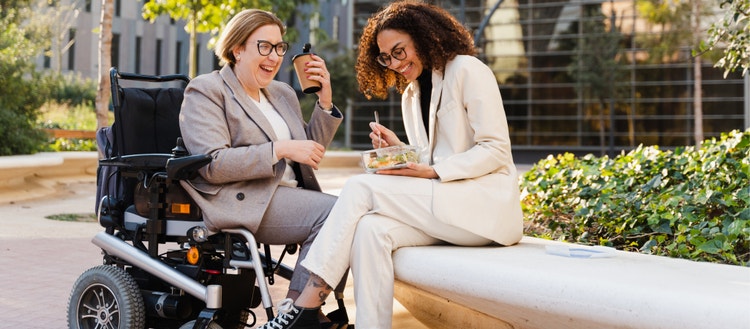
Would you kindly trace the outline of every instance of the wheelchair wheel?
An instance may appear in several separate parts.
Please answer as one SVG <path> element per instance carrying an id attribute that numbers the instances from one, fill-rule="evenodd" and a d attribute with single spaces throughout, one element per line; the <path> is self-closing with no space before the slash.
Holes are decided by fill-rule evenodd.
<path id="1" fill-rule="evenodd" d="M 179 329 L 193 329 L 193 328 L 195 324 L 196 320 L 192 320 L 182 325 Z M 210 322 L 208 326 L 208 329 L 223 329 L 221 326 L 214 322 Z"/>
<path id="2" fill-rule="evenodd" d="M 102 265 L 87 270 L 78 278 L 73 287 L 68 305 L 68 320 L 69 328 L 81 329 L 104 328 L 132 329 L 145 327 L 145 310 L 142 296 L 139 288 L 135 281 L 125 270 L 114 266 Z"/>

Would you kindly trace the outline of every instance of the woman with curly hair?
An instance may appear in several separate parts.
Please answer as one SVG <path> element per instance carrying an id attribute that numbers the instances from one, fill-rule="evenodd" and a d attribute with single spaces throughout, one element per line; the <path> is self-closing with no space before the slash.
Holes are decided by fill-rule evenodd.
<path id="1" fill-rule="evenodd" d="M 435 6 L 415 1 L 398 1 L 387 6 L 369 18 L 360 41 L 356 68 L 360 89 L 367 97 L 386 98 L 391 87 L 402 93 L 402 115 L 409 144 L 419 147 L 423 156 L 420 162 L 409 162 L 405 168 L 384 170 L 352 177 L 344 186 L 324 225 L 301 265 L 310 271 L 311 277 L 299 298 L 282 310 L 278 316 L 261 328 L 319 328 L 315 316 L 322 303 L 350 267 L 354 280 L 354 296 L 357 307 L 356 324 L 358 329 L 391 328 L 394 275 L 392 252 L 401 247 L 446 244 L 465 246 L 480 246 L 496 243 L 505 247 L 521 240 L 523 227 L 517 173 L 512 157 L 508 128 L 501 97 L 494 74 L 489 67 L 476 58 L 471 34 L 445 10 Z M 393 131 L 372 121 L 370 137 L 375 148 L 404 144 Z"/>

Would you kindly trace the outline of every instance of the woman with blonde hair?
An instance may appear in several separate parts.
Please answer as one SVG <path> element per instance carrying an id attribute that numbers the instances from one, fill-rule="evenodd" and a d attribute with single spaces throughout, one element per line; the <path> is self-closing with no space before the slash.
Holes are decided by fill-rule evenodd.
<path id="1" fill-rule="evenodd" d="M 180 115 L 180 127 L 186 148 L 193 154 L 209 154 L 214 160 L 200 170 L 198 177 L 188 182 L 182 182 L 183 186 L 201 208 L 206 225 L 213 230 L 242 227 L 252 232 L 258 242 L 277 245 L 300 244 L 298 262 L 303 260 L 336 199 L 333 195 L 323 193 L 314 174 L 343 117 L 332 101 L 330 75 L 322 58 L 313 54 L 305 69 L 310 79 L 321 83 L 322 88 L 317 92 L 318 101 L 308 122 L 304 121 L 296 91 L 289 85 L 274 79 L 288 49 L 288 43 L 283 40 L 285 27 L 280 19 L 270 12 L 249 8 L 237 14 L 229 22 L 217 42 L 215 53 L 224 65 L 220 70 L 198 76 L 187 85 Z M 295 266 L 287 297 L 294 299 L 299 295 L 308 279 L 309 273 L 303 266 Z M 319 314 L 319 320 L 326 321 L 323 315 Z"/>

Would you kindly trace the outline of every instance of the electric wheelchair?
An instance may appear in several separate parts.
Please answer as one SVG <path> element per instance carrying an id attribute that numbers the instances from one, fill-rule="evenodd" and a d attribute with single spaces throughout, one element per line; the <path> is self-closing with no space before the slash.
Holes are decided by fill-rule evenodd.
<path id="1" fill-rule="evenodd" d="M 195 177 L 197 170 L 212 161 L 209 155 L 189 155 L 182 143 L 178 119 L 184 88 L 189 79 L 183 75 L 151 76 L 119 72 L 115 66 L 110 71 L 114 123 L 96 133 L 100 156 L 97 178 L 97 203 L 95 207 L 99 223 L 105 228 L 91 240 L 102 250 L 104 264 L 87 269 L 75 282 L 69 298 L 67 316 L 69 327 L 78 329 L 105 328 L 133 329 L 138 328 L 246 328 L 257 324 L 254 310 L 262 303 L 268 319 L 275 317 L 268 288 L 277 275 L 290 280 L 293 269 L 282 263 L 284 255 L 296 252 L 296 245 L 284 246 L 278 259 L 271 258 L 270 245 L 257 243 L 252 233 L 243 229 L 229 229 L 214 233 L 207 230 L 202 220 L 201 211 L 181 187 L 179 181 Z M 338 309 L 328 315 L 343 324 L 348 322 L 342 294 L 336 293 Z M 123 87 L 120 80 L 135 81 L 152 87 Z"/>

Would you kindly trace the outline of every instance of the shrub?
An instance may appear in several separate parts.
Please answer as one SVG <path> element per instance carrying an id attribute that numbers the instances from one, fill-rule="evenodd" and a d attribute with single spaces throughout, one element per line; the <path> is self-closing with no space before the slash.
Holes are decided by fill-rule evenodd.
<path id="1" fill-rule="evenodd" d="M 0 156 L 22 154 L 30 154 L 42 150 L 43 144 L 46 140 L 47 136 L 43 131 L 36 129 L 32 126 L 28 117 L 22 114 L 0 108 Z"/>
<path id="2" fill-rule="evenodd" d="M 52 77 L 54 85 L 49 99 L 58 102 L 56 103 L 67 104 L 77 106 L 90 104 L 94 104 L 97 91 L 97 82 L 90 79 L 83 78 L 79 75 L 73 74 L 57 74 Z"/>
<path id="3" fill-rule="evenodd" d="M 91 103 L 82 104 L 74 106 L 70 105 L 70 102 L 62 103 L 58 103 L 58 101 L 49 101 L 42 106 L 39 110 L 39 117 L 37 121 L 37 126 L 40 129 L 55 129 L 95 131 L 97 126 L 95 109 Z M 45 150 L 50 151 L 97 151 L 96 141 L 92 139 L 66 138 L 48 138 Z M 112 113 L 110 112 L 110 122 L 112 119 Z"/>
<path id="4" fill-rule="evenodd" d="M 39 108 L 49 99 L 73 106 L 93 104 L 96 93 L 96 83 L 76 76 L 65 76 L 57 74 L 48 74 L 37 71 L 33 60 L 46 46 L 47 35 L 45 26 L 34 23 L 30 15 L 34 12 L 27 6 L 19 6 L 18 11 L 14 8 L 4 8 L 0 10 L 0 46 L 0 99 L 0 156 L 20 154 L 29 154 L 48 149 L 48 135 L 37 126 Z"/>
<path id="5" fill-rule="evenodd" d="M 91 139 L 64 138 L 58 138 L 53 140 L 49 146 L 50 150 L 58 152 L 63 151 L 97 151 L 96 141 Z"/>
<path id="6" fill-rule="evenodd" d="M 67 103 L 60 103 L 56 101 L 48 101 L 39 108 L 39 116 L 36 125 L 42 129 L 46 129 L 88 130 L 92 131 L 96 130 L 97 126 L 95 107 L 90 103 L 82 104 L 73 106 Z M 110 120 L 113 119 L 113 115 L 110 115 Z"/>
<path id="7" fill-rule="evenodd" d="M 42 148 L 46 140 L 46 135 L 34 127 L 37 116 L 37 110 L 48 96 L 52 85 L 51 79 L 35 71 L 33 60 L 40 46 L 28 37 L 33 35 L 32 31 L 16 23 L 16 13 L 11 9 L 2 13 L 8 16 L 0 16 L 0 26 L 5 27 L 0 30 L 0 87 L 0 131 L 0 155 L 28 154 L 37 152 Z"/>
<path id="8" fill-rule="evenodd" d="M 642 147 L 612 158 L 587 155 L 579 158 L 569 153 L 547 157 L 536 164 L 521 177 L 522 203 L 526 220 L 526 235 L 590 245 L 606 245 L 619 249 L 701 261 L 748 266 L 750 259 L 750 128 L 744 132 L 736 131 L 724 134 L 720 138 L 705 141 L 699 151 L 692 147 L 677 148 L 673 151 L 661 151 L 658 146 Z"/>

